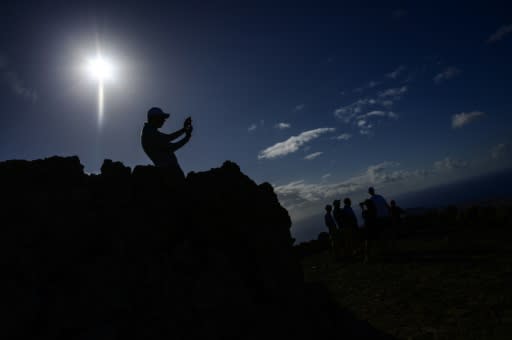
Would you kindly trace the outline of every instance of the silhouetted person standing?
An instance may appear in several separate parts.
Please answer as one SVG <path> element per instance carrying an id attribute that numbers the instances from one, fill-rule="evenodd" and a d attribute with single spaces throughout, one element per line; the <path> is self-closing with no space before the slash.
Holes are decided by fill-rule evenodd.
<path id="1" fill-rule="evenodd" d="M 377 231 L 377 236 L 384 241 L 388 235 L 391 227 L 390 207 L 384 197 L 375 193 L 375 188 L 371 187 L 367 190 L 370 195 L 370 200 L 374 203 L 376 215 L 375 226 L 378 230 Z"/>
<path id="2" fill-rule="evenodd" d="M 356 254 L 358 249 L 359 249 L 358 224 L 356 216 L 351 206 L 351 202 L 350 198 L 345 198 L 343 202 L 344 202 L 344 206 L 342 211 L 346 238 L 345 242 L 348 253 L 352 256 Z"/>
<path id="3" fill-rule="evenodd" d="M 359 204 L 362 210 L 362 217 L 364 221 L 364 235 L 365 239 L 364 250 L 364 262 L 368 262 L 370 257 L 370 251 L 372 251 L 375 243 L 378 238 L 379 240 L 379 230 L 376 226 L 377 213 L 376 208 L 374 202 L 370 199 L 368 199 L 363 202 Z"/>
<path id="4" fill-rule="evenodd" d="M 327 227 L 329 232 L 331 243 L 331 253 L 333 256 L 337 256 L 338 246 L 337 238 L 338 236 L 338 232 L 337 227 L 335 221 L 331 215 L 332 207 L 331 205 L 326 205 L 325 208 L 326 214 L 325 212 L 324 220 L 325 224 Z"/>
<path id="5" fill-rule="evenodd" d="M 159 107 L 152 107 L 147 113 L 147 121 L 144 125 L 141 136 L 141 141 L 143 149 L 148 156 L 152 161 L 156 167 L 164 168 L 171 179 L 176 181 L 183 180 L 185 176 L 174 153 L 177 150 L 187 143 L 190 139 L 193 128 L 190 116 L 185 120 L 183 128 L 170 134 L 166 134 L 158 131 L 170 116 L 170 114 L 163 112 Z M 185 137 L 175 143 L 170 142 L 185 134 Z"/>
<path id="6" fill-rule="evenodd" d="M 376 215 L 378 223 L 383 223 L 384 220 L 389 220 L 390 214 L 390 208 L 384 197 L 375 193 L 375 188 L 371 187 L 367 190 L 371 197 L 370 198 L 374 203 L 376 211 Z"/>
<path id="7" fill-rule="evenodd" d="M 350 244 L 350 239 L 349 230 L 347 232 L 344 220 L 343 211 L 340 206 L 341 203 L 340 200 L 334 200 L 333 203 L 334 208 L 332 213 L 335 221 L 338 227 L 338 231 L 337 233 L 339 240 L 338 245 L 343 248 L 340 249 L 343 253 L 345 257 L 349 256 L 351 255 Z"/>
<path id="8" fill-rule="evenodd" d="M 335 221 L 337 225 L 339 230 L 341 230 L 343 227 L 343 214 L 342 210 L 340 206 L 340 200 L 334 200 L 333 203 L 333 207 L 332 214 Z"/>
<path id="9" fill-rule="evenodd" d="M 344 201 L 343 215 L 344 217 L 345 223 L 349 226 L 353 228 L 357 228 L 358 223 L 357 222 L 357 218 L 351 206 L 351 201 L 349 198 L 345 198 Z"/>

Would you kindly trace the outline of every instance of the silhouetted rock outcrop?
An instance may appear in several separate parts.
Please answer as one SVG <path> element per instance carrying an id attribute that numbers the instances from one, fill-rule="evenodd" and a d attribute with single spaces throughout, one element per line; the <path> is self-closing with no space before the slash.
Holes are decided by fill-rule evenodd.
<path id="1" fill-rule="evenodd" d="M 290 233 L 290 218 L 268 183 L 258 185 L 242 173 L 236 163 L 226 162 L 222 167 L 199 173 L 190 173 L 184 183 L 171 187 L 162 170 L 149 166 L 137 166 L 132 172 L 120 162 L 104 161 L 100 175 L 86 175 L 77 157 L 54 157 L 35 161 L 8 161 L 0 163 L 1 210 L 2 232 L 0 239 L 6 277 L 2 303 L 7 312 L 0 338 L 65 339 L 110 339 L 259 338 L 273 336 L 302 338 L 326 335 L 335 330 L 350 337 L 366 327 L 353 323 L 348 328 L 346 316 L 343 330 L 335 328 L 339 317 L 332 312 L 332 303 L 316 290 L 305 289 L 300 264 L 293 254 Z"/>

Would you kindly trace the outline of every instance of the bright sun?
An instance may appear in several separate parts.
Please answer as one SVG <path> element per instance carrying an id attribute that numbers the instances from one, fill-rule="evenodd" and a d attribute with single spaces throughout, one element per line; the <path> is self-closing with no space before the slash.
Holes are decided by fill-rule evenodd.
<path id="1" fill-rule="evenodd" d="M 98 88 L 98 123 L 101 128 L 103 121 L 104 114 L 105 90 L 105 82 L 113 80 L 115 71 L 114 65 L 107 59 L 98 54 L 95 58 L 92 58 L 87 61 L 86 69 L 90 76 L 97 82 Z"/>
<path id="2" fill-rule="evenodd" d="M 87 66 L 89 74 L 95 79 L 99 81 L 108 80 L 113 78 L 114 71 L 112 63 L 108 60 L 100 56 L 98 56 L 89 60 Z"/>

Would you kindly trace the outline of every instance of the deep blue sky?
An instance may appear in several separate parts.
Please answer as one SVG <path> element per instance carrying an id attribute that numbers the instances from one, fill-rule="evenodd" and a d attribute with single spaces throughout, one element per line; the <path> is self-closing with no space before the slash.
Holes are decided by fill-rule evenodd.
<path id="1" fill-rule="evenodd" d="M 170 5 L 167 1 L 138 3 L 100 1 L 74 2 L 3 2 L 0 26 L 0 160 L 17 158 L 32 159 L 55 155 L 79 155 L 87 171 L 97 172 L 104 158 L 119 160 L 130 166 L 149 163 L 140 146 L 139 134 L 148 108 L 156 105 L 174 114 L 162 130 L 171 131 L 180 127 L 185 116 L 192 115 L 195 128 L 192 141 L 177 153 L 185 172 L 206 170 L 230 159 L 240 164 L 242 170 L 258 182 L 271 182 L 295 221 L 309 215 L 334 198 L 362 198 L 367 185 L 375 185 L 386 197 L 511 166 L 512 11 L 507 2 L 450 3 L 369 1 L 338 2 L 233 2 L 188 2 Z M 98 126 L 96 84 L 82 71 L 86 59 L 96 54 L 97 47 L 118 66 L 115 79 L 106 84 L 104 124 Z"/>

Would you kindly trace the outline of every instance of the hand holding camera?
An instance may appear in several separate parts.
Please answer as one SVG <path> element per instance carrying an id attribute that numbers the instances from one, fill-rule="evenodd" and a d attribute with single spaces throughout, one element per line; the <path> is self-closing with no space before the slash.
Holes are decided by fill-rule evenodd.
<path id="1" fill-rule="evenodd" d="M 184 126 L 183 127 L 186 133 L 186 134 L 190 135 L 192 132 L 193 128 L 192 124 L 192 120 L 191 117 L 187 117 L 184 122 Z"/>

